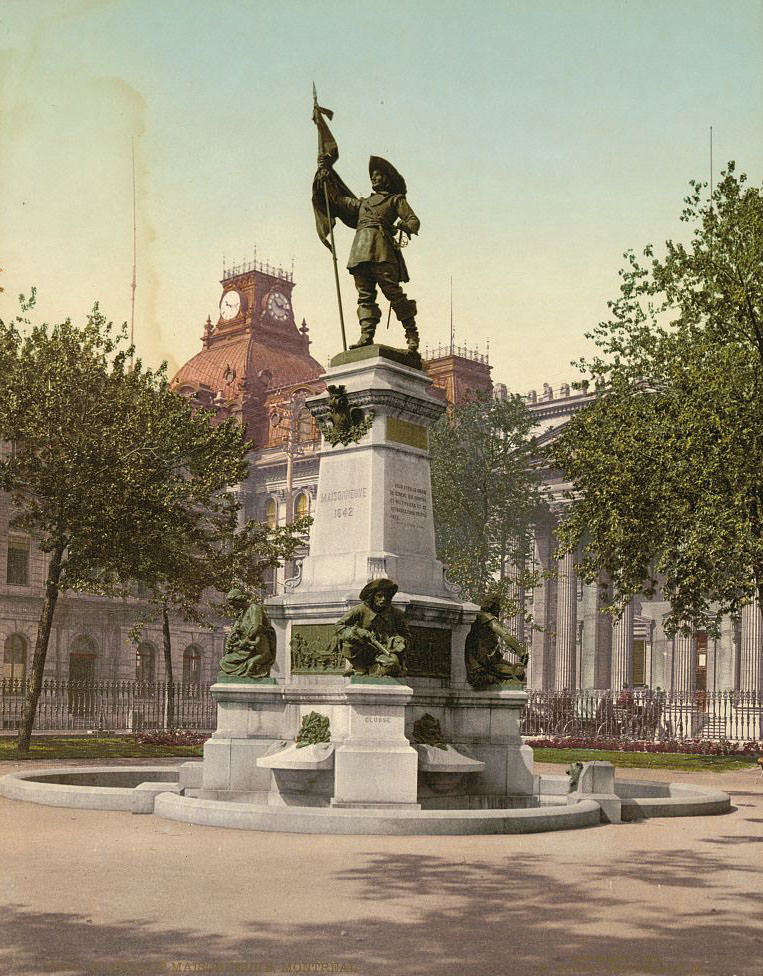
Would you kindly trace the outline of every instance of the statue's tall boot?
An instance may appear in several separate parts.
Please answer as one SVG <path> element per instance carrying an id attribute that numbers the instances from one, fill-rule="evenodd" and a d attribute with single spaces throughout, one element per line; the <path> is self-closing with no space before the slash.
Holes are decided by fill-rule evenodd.
<path id="1" fill-rule="evenodd" d="M 409 352 L 417 353 L 419 349 L 419 335 L 416 326 L 415 319 L 417 312 L 417 308 L 415 300 L 410 300 L 406 298 L 402 298 L 393 304 L 394 310 L 404 329 L 407 347 Z"/>
<path id="2" fill-rule="evenodd" d="M 404 328 L 407 347 L 409 352 L 418 352 L 419 348 L 419 334 L 415 324 L 415 319 L 409 318 L 402 322 Z"/>
<path id="3" fill-rule="evenodd" d="M 373 344 L 376 328 L 381 313 L 379 309 L 379 317 L 364 317 L 360 319 L 361 334 L 359 340 L 350 346 L 351 349 L 364 347 Z"/>

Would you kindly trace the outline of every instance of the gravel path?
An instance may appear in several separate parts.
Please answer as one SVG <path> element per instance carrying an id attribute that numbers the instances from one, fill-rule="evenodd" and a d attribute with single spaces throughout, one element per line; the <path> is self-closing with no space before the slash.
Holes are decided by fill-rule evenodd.
<path id="1" fill-rule="evenodd" d="M 753 976 L 763 972 L 762 870 L 763 866 L 763 778 L 758 770 L 720 774 L 621 770 L 621 778 L 663 779 L 711 785 L 731 793 L 734 812 L 719 817 L 664 819 L 551 834 L 455 837 L 328 837 L 242 832 L 175 823 L 148 816 L 53 808 L 0 799 L 0 971 L 10 976 L 193 973 L 353 973 L 363 976 L 437 974 L 587 976 Z M 30 763 L 0 763 L 0 775 Z M 561 773 L 563 766 L 538 765 L 538 771 Z M 87 760 L 54 765 L 93 765 Z"/>

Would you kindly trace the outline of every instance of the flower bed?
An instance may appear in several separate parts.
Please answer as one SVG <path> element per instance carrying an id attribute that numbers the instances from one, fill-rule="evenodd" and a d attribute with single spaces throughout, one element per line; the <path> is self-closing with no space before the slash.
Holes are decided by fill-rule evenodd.
<path id="1" fill-rule="evenodd" d="M 570 737 L 557 736 L 531 739 L 526 739 L 525 744 L 535 748 L 558 749 L 583 749 L 618 752 L 671 753 L 676 754 L 732 756 L 754 756 L 763 752 L 763 742 L 756 741 L 736 742 L 721 739 L 717 741 L 692 739 L 653 741 L 619 738 L 568 736 Z"/>
<path id="2" fill-rule="evenodd" d="M 140 745 L 194 746 L 203 744 L 209 737 L 209 733 L 179 729 L 164 730 L 158 729 L 156 730 L 148 730 L 134 734 L 134 740 Z"/>

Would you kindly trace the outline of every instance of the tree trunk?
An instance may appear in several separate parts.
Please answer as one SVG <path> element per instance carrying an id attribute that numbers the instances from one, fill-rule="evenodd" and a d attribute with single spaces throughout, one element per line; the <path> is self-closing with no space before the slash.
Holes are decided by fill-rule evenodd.
<path id="1" fill-rule="evenodd" d="M 61 572 L 64 547 L 61 543 L 53 551 L 50 562 L 42 611 L 39 623 L 28 688 L 23 705 L 21 726 L 18 735 L 17 748 L 20 753 L 28 754 L 39 699 L 42 687 L 43 676 L 54 612 L 59 592 L 58 586 Z"/>
<path id="2" fill-rule="evenodd" d="M 165 721 L 167 730 L 174 728 L 174 687 L 171 652 L 171 641 L 169 617 L 166 604 L 162 608 L 163 636 L 163 648 L 166 678 L 167 678 L 166 695 L 166 704 Z"/>

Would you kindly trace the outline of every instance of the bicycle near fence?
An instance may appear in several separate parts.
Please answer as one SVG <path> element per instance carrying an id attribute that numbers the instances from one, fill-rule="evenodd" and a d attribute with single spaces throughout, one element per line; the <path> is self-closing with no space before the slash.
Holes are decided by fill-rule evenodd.
<path id="1" fill-rule="evenodd" d="M 536 737 L 545 736 L 626 739 L 649 741 L 662 741 L 703 738 L 710 740 L 749 741 L 763 739 L 763 698 L 755 692 L 728 691 L 687 693 L 662 691 L 658 689 L 636 688 L 614 692 L 610 690 L 586 689 L 572 691 L 539 691 L 528 689 L 529 700 L 522 716 L 520 730 L 523 735 Z"/>

